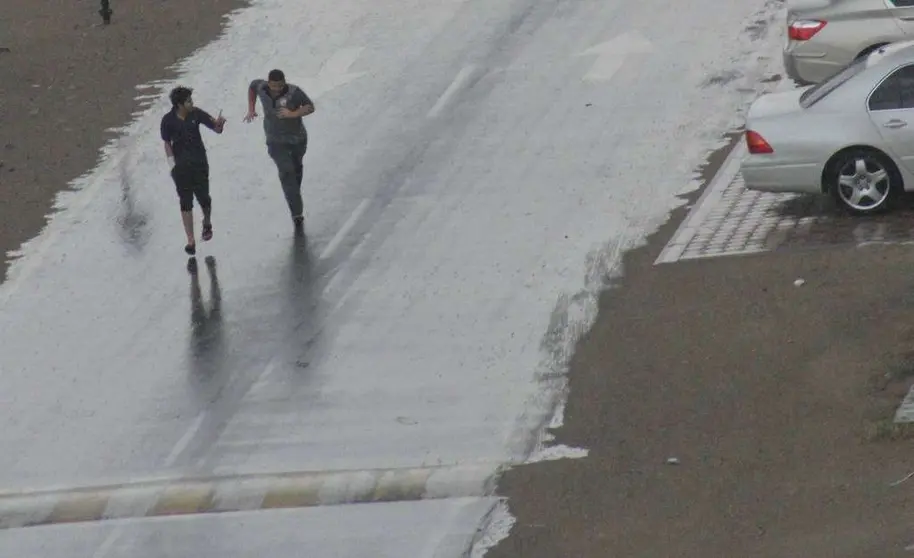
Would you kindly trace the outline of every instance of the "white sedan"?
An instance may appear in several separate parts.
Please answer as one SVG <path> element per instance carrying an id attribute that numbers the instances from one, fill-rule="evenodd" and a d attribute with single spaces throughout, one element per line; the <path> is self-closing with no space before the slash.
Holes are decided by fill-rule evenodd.
<path id="1" fill-rule="evenodd" d="M 914 191 L 914 41 L 905 41 L 881 47 L 869 55 L 850 64 L 836 74 L 816 85 L 799 89 L 762 95 L 753 102 L 748 112 L 745 133 L 749 153 L 740 164 L 747 189 L 768 192 L 818 193 L 833 195 L 840 205 L 853 214 L 870 214 L 887 210 L 903 191 Z"/>

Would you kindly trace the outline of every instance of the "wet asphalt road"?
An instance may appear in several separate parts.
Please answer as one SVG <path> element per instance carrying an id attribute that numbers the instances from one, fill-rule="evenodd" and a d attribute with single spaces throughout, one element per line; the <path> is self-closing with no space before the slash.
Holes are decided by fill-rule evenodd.
<path id="1" fill-rule="evenodd" d="M 106 164 L 87 178 L 46 233 L 28 247 L 0 294 L 0 410 L 0 487 L 25 489 L 121 482 L 161 476 L 384 468 L 521 461 L 533 450 L 533 431 L 549 419 L 562 385 L 562 365 L 590 314 L 599 276 L 617 265 L 619 254 L 662 220 L 742 98 L 735 84 L 709 83 L 708 71 L 739 69 L 752 84 L 760 73 L 753 38 L 732 38 L 762 4 L 716 7 L 694 0 L 688 27 L 677 14 L 657 13 L 661 4 L 453 1 L 415 3 L 309 2 L 306 9 L 266 0 L 238 16 L 226 37 L 195 55 L 186 67 L 198 106 L 230 117 L 224 136 L 207 135 L 212 173 L 215 239 L 199 246 L 195 265 L 185 258 L 177 206 L 157 134 L 163 99 L 132 124 Z M 271 527 L 283 537 L 256 528 L 266 515 L 156 521 L 124 528 L 123 552 L 129 556 L 225 555 L 275 551 L 321 540 L 329 549 L 316 555 L 446 556 L 472 532 L 491 501 L 450 501 L 277 513 Z M 304 171 L 308 238 L 295 238 L 258 124 L 242 125 L 246 84 L 276 65 L 316 97 L 317 113 L 306 120 L 312 137 Z M 0 554 L 55 556 L 77 530 L 90 557 L 104 544 L 106 525 L 44 529 L 48 538 L 25 532 L 0 533 Z M 351 538 L 341 528 L 325 530 L 337 517 L 355 531 L 368 524 L 380 537 Z M 171 532 L 187 538 L 184 546 L 154 549 L 149 540 L 166 540 Z M 243 551 L 230 537 L 276 545 Z M 276 58 L 305 48 L 301 67 Z M 315 529 L 282 528 L 313 517 Z M 581 54 L 615 38 L 602 54 Z M 624 60 L 616 72 L 601 56 Z M 670 55 L 689 43 L 690 57 Z M 681 83 L 675 94 L 658 83 Z M 245 520 L 253 536 L 232 525 Z"/>

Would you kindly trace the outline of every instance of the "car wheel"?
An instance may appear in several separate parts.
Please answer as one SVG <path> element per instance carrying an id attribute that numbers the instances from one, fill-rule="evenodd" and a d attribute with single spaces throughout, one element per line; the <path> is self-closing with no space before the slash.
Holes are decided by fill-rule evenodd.
<path id="1" fill-rule="evenodd" d="M 854 149 L 841 154 L 833 161 L 827 183 L 831 192 L 839 204 L 851 214 L 860 215 L 874 214 L 888 210 L 903 188 L 901 175 L 892 160 L 879 151 L 867 149 Z"/>

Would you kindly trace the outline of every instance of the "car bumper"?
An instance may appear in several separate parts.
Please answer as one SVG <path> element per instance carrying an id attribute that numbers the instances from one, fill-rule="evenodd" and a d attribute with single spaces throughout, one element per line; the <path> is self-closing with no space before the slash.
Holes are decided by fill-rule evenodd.
<path id="1" fill-rule="evenodd" d="M 783 66 L 788 77 L 797 83 L 802 86 L 819 83 L 829 77 L 841 70 L 846 65 L 834 61 L 825 59 L 825 57 L 816 57 L 799 55 L 788 47 L 783 52 Z"/>
<path id="2" fill-rule="evenodd" d="M 742 162 L 740 169 L 746 190 L 777 193 L 788 193 L 817 194 L 822 193 L 821 180 L 821 171 L 816 164 L 779 164 L 755 160 L 757 156 L 749 155 Z"/>

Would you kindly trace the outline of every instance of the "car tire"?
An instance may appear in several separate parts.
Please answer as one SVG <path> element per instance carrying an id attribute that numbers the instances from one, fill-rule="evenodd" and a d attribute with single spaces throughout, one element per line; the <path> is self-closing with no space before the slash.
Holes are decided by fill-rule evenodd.
<path id="1" fill-rule="evenodd" d="M 893 207 L 898 197 L 904 188 L 902 176 L 894 162 L 882 152 L 874 149 L 856 148 L 842 152 L 835 156 L 829 164 L 825 179 L 825 185 L 839 206 L 850 214 L 859 216 L 876 214 L 888 211 Z"/>

